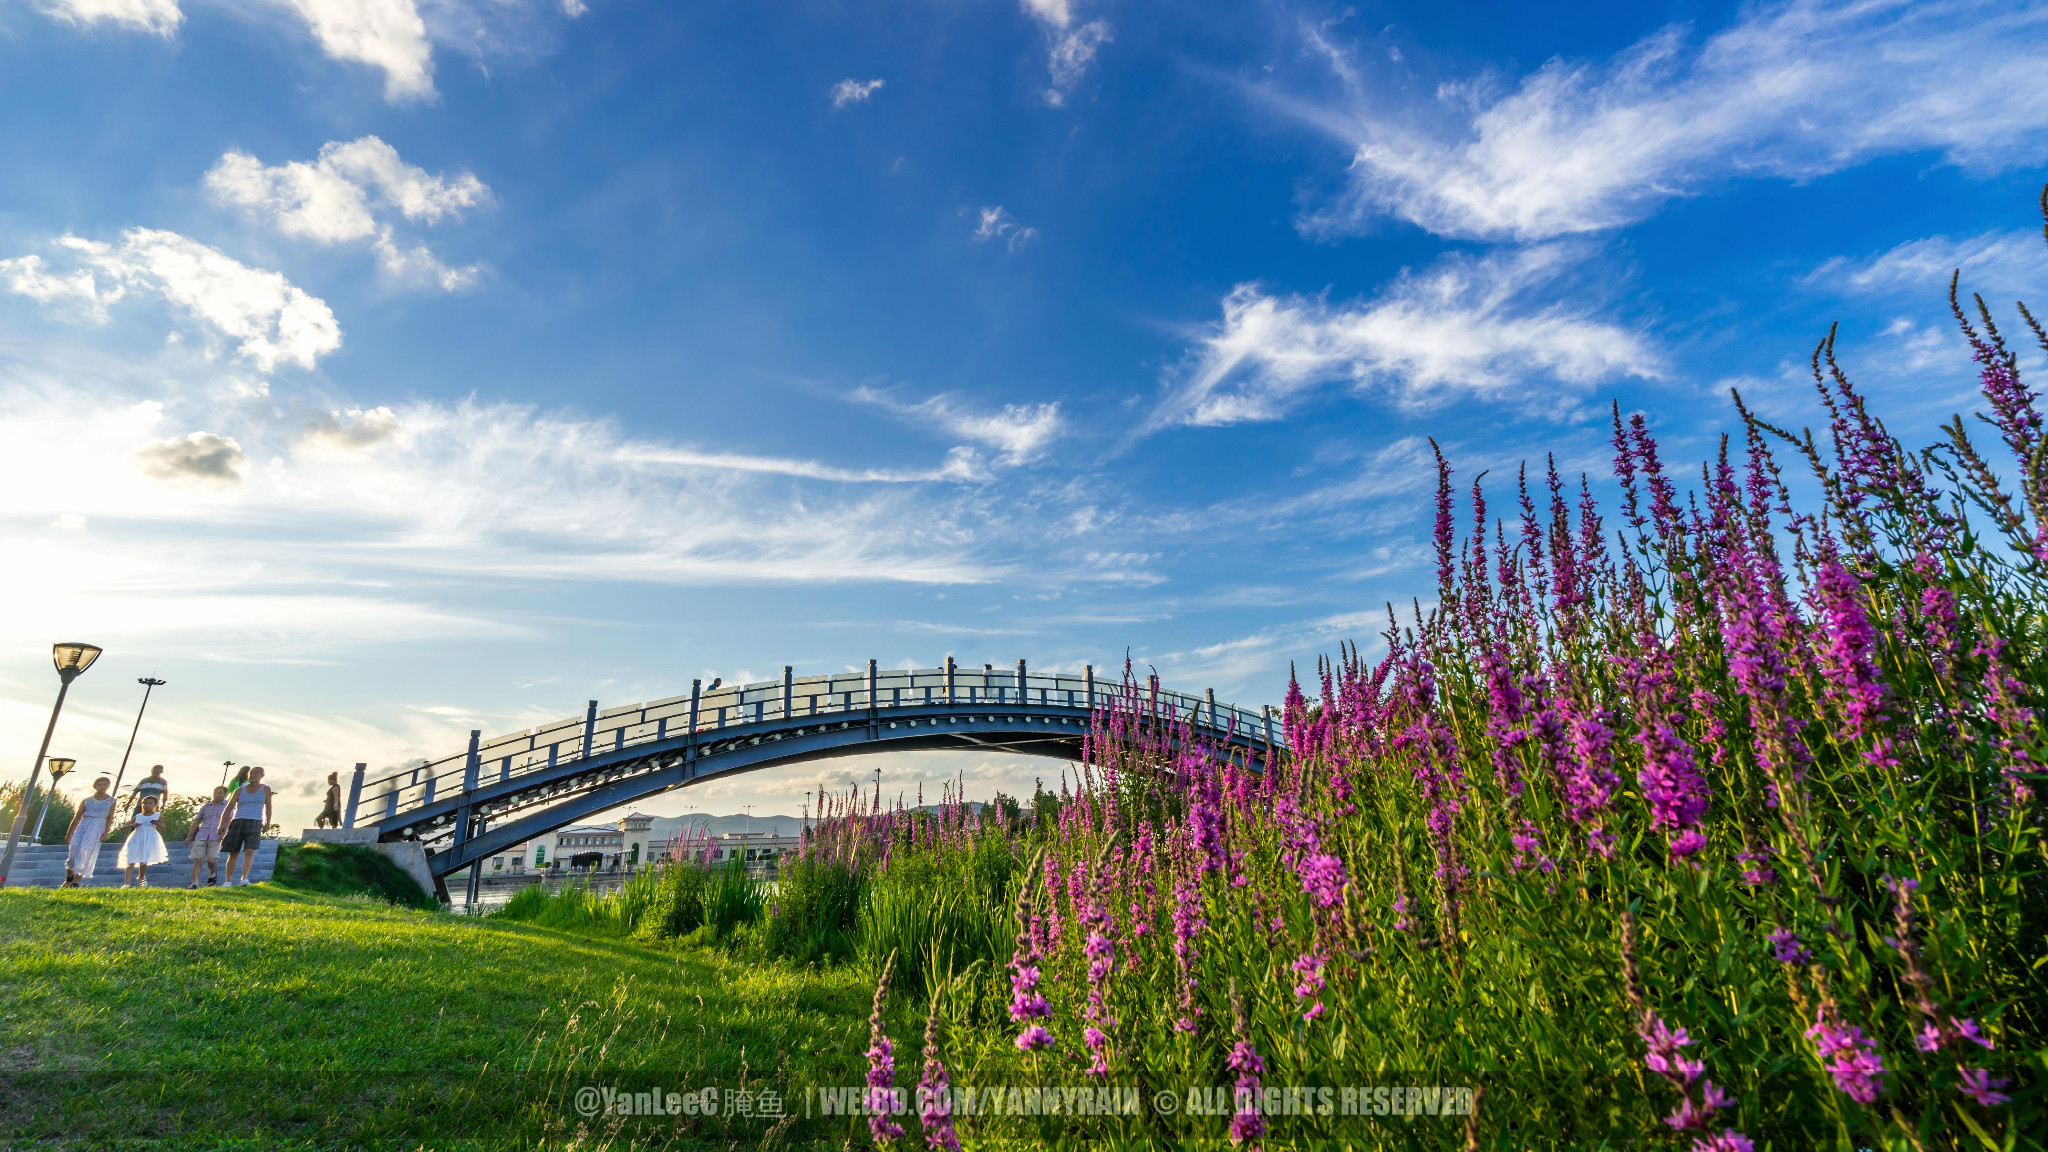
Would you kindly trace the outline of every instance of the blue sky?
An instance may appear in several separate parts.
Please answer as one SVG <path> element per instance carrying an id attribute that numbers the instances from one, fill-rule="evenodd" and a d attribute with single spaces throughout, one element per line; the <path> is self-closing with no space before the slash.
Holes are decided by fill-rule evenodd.
<path id="1" fill-rule="evenodd" d="M 1376 633 L 1382 604 L 1427 594 L 1427 435 L 1499 486 L 1525 458 L 1603 474 L 1607 401 L 1649 414 L 1681 461 L 1698 461 L 1730 422 L 1731 384 L 1783 420 L 1810 421 L 1802 364 L 1829 322 L 1841 321 L 1847 364 L 1909 440 L 1969 403 L 1970 374 L 1941 297 L 1950 268 L 2005 306 L 2044 280 L 2036 198 L 2048 159 L 2048 5 L 2004 3 L 1551 6 L 968 0 L 706 6 L 565 0 L 7 0 L 0 11 L 0 527 L 7 558 L 0 726 L 25 767 L 49 704 L 48 642 L 84 638 L 109 652 L 78 686 L 55 749 L 97 772 L 117 762 L 143 674 L 166 677 L 136 756 L 197 787 L 226 759 L 272 764 L 291 789 L 285 822 L 311 819 L 314 780 L 359 759 L 381 767 L 581 709 L 684 692 L 690 680 L 961 660 L 1065 668 L 1134 656 L 1176 684 L 1252 704 L 1279 699 L 1289 664 Z M 981 793 L 1058 767 L 938 754 L 884 764 L 889 789 L 961 771 Z M 844 766 L 709 786 L 660 809 L 777 807 Z"/>

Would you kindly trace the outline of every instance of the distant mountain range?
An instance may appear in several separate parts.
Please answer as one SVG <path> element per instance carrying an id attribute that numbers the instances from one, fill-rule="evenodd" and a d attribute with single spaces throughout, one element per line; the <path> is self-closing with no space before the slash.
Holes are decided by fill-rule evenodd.
<path id="1" fill-rule="evenodd" d="M 753 833 L 782 836 L 797 836 L 803 827 L 803 817 L 794 815 L 755 816 L 738 814 L 723 816 L 690 815 L 652 818 L 649 835 L 652 842 L 659 843 L 682 834 L 687 829 L 694 835 L 702 835 L 706 830 L 714 837 L 737 833 Z M 983 807 L 982 802 L 968 802 L 967 807 L 977 810 Z M 937 811 L 937 805 L 926 805 L 921 811 Z"/>

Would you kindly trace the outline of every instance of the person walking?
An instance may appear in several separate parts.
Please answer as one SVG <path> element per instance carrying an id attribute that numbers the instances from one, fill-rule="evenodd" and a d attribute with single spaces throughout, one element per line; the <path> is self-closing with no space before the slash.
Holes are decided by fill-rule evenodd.
<path id="1" fill-rule="evenodd" d="M 147 887 L 146 870 L 148 866 L 165 862 L 168 858 L 168 851 L 159 828 L 162 814 L 155 797 L 145 796 L 139 801 L 138 810 L 131 818 L 132 830 L 122 846 L 116 862 L 124 869 L 124 887 Z"/>
<path id="2" fill-rule="evenodd" d="M 131 811 L 137 810 L 142 800 L 146 798 L 154 798 L 160 813 L 168 800 L 168 781 L 164 777 L 164 765 L 158 764 L 153 766 L 148 777 L 134 785 L 128 806 Z"/>
<path id="3" fill-rule="evenodd" d="M 227 809 L 228 788 L 224 786 L 215 788 L 212 801 L 199 808 L 186 839 L 189 848 L 192 871 L 188 889 L 199 888 L 198 881 L 201 865 L 205 864 L 209 870 L 208 886 L 216 886 L 219 882 L 221 842 Z"/>
<path id="4" fill-rule="evenodd" d="M 232 792 L 228 801 L 232 818 L 221 846 L 228 859 L 227 870 L 230 886 L 244 886 L 250 883 L 248 877 L 260 848 L 262 828 L 271 821 L 273 805 L 273 789 L 262 783 L 266 769 L 252 766 L 247 769 L 247 783 Z M 242 867 L 239 880 L 235 875 L 238 856 Z"/>
<path id="5" fill-rule="evenodd" d="M 94 780 L 94 794 L 81 802 L 67 831 L 66 837 L 68 846 L 64 887 L 76 887 L 93 877 L 103 840 L 108 830 L 118 802 L 110 793 L 114 781 L 103 776 Z"/>
<path id="6" fill-rule="evenodd" d="M 316 828 L 341 828 L 341 792 L 338 772 L 329 773 L 325 805 L 316 819 Z"/>

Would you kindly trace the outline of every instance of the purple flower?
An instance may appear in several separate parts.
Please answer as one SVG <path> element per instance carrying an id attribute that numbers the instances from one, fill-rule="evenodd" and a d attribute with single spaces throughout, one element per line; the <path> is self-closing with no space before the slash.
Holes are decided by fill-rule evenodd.
<path id="1" fill-rule="evenodd" d="M 1645 1064 L 1682 1092 L 1680 1104 L 1664 1122 L 1677 1131 L 1705 1130 L 1713 1112 L 1733 1104 L 1733 1100 L 1712 1081 L 1703 1079 L 1704 1062 L 1686 1056 L 1682 1050 L 1694 1043 L 1684 1028 L 1671 1028 L 1660 1018 L 1646 1012 L 1639 1034 L 1647 1046 Z"/>
<path id="2" fill-rule="evenodd" d="M 1651 1017 L 1641 1034 L 1649 1050 L 1645 1059 L 1646 1066 L 1663 1075 L 1683 1077 L 1688 1083 L 1704 1069 L 1698 1061 L 1687 1060 L 1680 1050 L 1694 1043 L 1683 1027 L 1672 1029 L 1661 1018 Z"/>
<path id="3" fill-rule="evenodd" d="M 1805 948 L 1796 933 L 1789 929 L 1781 927 L 1770 934 L 1769 939 L 1773 952 L 1774 959 L 1783 964 L 1803 966 L 1812 963 L 1814 959 L 1813 954 Z"/>
<path id="4" fill-rule="evenodd" d="M 1873 1103 L 1882 1091 L 1885 1070 L 1881 1056 L 1859 1027 L 1836 1024 L 1830 1008 L 1823 1006 L 1817 1014 L 1815 1023 L 1805 1034 L 1814 1041 L 1818 1055 L 1834 1079 L 1837 1089 L 1863 1104 Z"/>
<path id="5" fill-rule="evenodd" d="M 948 1075 L 940 1056 L 937 1040 L 938 1015 L 935 1002 L 927 1020 L 922 1073 L 917 1092 L 920 1119 L 928 1149 L 960 1152 L 960 1145 L 952 1119 L 953 1108 Z"/>
<path id="6" fill-rule="evenodd" d="M 1721 1134 L 1694 1141 L 1691 1152 L 1754 1152 L 1754 1144 L 1747 1136 L 1732 1129 L 1727 1129 Z"/>
<path id="7" fill-rule="evenodd" d="M 1229 1069 L 1238 1073 L 1234 1086 L 1236 1109 L 1229 1128 L 1232 1144 L 1240 1144 L 1264 1134 L 1265 1124 L 1258 1111 L 1262 1088 L 1260 1075 L 1266 1071 L 1266 1065 L 1249 1040 L 1236 1041 L 1226 1063 Z"/>
<path id="8" fill-rule="evenodd" d="M 1959 1089 L 1983 1107 L 1989 1108 L 2008 1103 L 2010 1098 L 1998 1090 L 2008 1086 L 2010 1080 L 1992 1077 L 1987 1070 L 1973 1067 L 1961 1068 L 1962 1083 Z"/>
<path id="9" fill-rule="evenodd" d="M 1849 722 L 1848 735 L 1855 740 L 1873 742 L 1872 761 L 1881 764 L 1894 763 L 1888 740 L 1877 729 L 1887 715 L 1888 692 L 1876 666 L 1879 637 L 1864 608 L 1864 595 L 1860 582 L 1836 561 L 1824 561 L 1818 574 L 1817 586 L 1828 637 L 1829 676 L 1825 680 L 1829 697 L 1841 707 Z"/>
<path id="10" fill-rule="evenodd" d="M 1983 1035 L 1974 1019 L 1965 1018 L 1951 1020 L 1956 1032 L 1959 1037 L 1977 1044 L 1987 1050 L 1995 1049 L 1995 1041 Z"/>
<path id="11" fill-rule="evenodd" d="M 1015 1038 L 1015 1046 L 1021 1051 L 1033 1051 L 1050 1047 L 1054 1044 L 1054 1038 L 1043 1026 L 1034 1024 L 1028 1027 Z"/>
<path id="12" fill-rule="evenodd" d="M 1736 862 L 1753 865 L 1742 872 L 1742 883 L 1751 887 L 1761 887 L 1777 883 L 1779 878 L 1774 869 L 1765 864 L 1770 858 L 1769 853 L 1744 851 L 1736 854 Z M 1761 867 L 1754 866 L 1760 864 L 1766 865 Z"/>
<path id="13" fill-rule="evenodd" d="M 1303 861 L 1300 867 L 1300 876 L 1304 891 L 1319 908 L 1334 908 L 1342 902 L 1347 876 L 1344 864 L 1338 857 L 1325 853 L 1318 853 Z"/>
<path id="14" fill-rule="evenodd" d="M 1175 903 L 1173 915 L 1174 938 L 1172 948 L 1181 977 L 1181 1014 L 1175 1025 L 1175 1031 L 1190 1033 L 1195 1030 L 1195 1021 L 1201 1014 L 1201 1008 L 1194 1003 L 1199 984 L 1196 972 L 1199 935 L 1208 925 L 1202 914 L 1201 894 L 1195 877 L 1184 873 L 1176 881 L 1174 889 Z"/>
<path id="15" fill-rule="evenodd" d="M 889 992 L 888 982 L 893 967 L 894 955 L 893 951 L 885 964 L 876 988 L 870 1020 L 871 1044 L 866 1054 L 869 1061 L 866 1099 L 871 1133 L 877 1145 L 886 1145 L 904 1134 L 904 1130 L 891 1116 L 900 1103 L 894 1083 L 895 1071 L 892 1042 L 883 1029 L 883 1011 Z"/>

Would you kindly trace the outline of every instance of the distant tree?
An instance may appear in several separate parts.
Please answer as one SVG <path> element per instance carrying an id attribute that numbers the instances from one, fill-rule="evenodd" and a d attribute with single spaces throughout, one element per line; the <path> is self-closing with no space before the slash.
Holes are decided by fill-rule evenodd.
<path id="1" fill-rule="evenodd" d="M 998 791 L 993 797 L 989 804 L 1005 827 L 1015 827 L 1021 819 L 1021 806 L 1018 800 Z"/>
<path id="2" fill-rule="evenodd" d="M 64 836 L 76 811 L 74 802 L 68 799 L 61 790 L 51 797 L 47 820 L 43 823 L 43 833 L 38 843 L 55 844 L 65 842 Z M 0 828 L 11 828 L 24 788 L 18 784 L 0 785 Z M 27 822 L 24 826 L 24 836 L 33 839 L 37 834 L 36 822 L 48 791 L 44 784 L 28 789 Z"/>
<path id="3" fill-rule="evenodd" d="M 1035 780 L 1035 790 L 1032 799 L 1033 822 L 1050 827 L 1057 818 L 1060 804 L 1059 797 L 1045 789 L 1042 778 Z"/>

